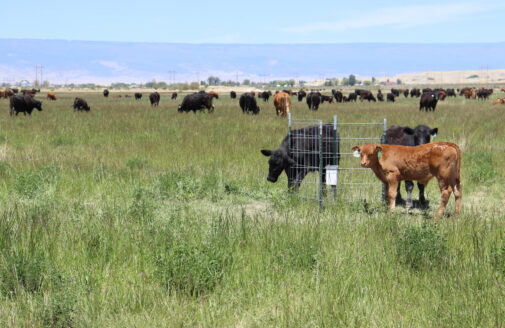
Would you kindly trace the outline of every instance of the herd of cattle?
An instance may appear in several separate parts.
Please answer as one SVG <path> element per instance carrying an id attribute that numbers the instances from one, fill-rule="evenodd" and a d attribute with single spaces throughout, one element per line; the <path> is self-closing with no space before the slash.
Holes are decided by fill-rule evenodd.
<path id="1" fill-rule="evenodd" d="M 443 101 L 448 97 L 456 97 L 458 93 L 468 99 L 487 100 L 493 93 L 493 89 L 467 87 L 460 89 L 453 89 L 429 88 L 397 89 L 393 88 L 385 96 L 380 89 L 375 95 L 370 90 L 356 89 L 347 95 L 338 90 L 331 90 L 331 95 L 323 95 L 320 90 L 307 91 L 303 90 L 295 92 L 291 90 L 276 91 L 274 95 L 271 91 L 263 91 L 257 92 L 253 91 L 242 94 L 239 99 L 239 105 L 244 113 L 258 114 L 260 110 L 256 98 L 268 102 L 272 95 L 276 114 L 284 118 L 292 110 L 291 97 L 296 96 L 298 102 L 302 102 L 305 97 L 309 110 L 317 110 L 323 102 L 334 103 L 352 102 L 363 101 L 373 102 L 380 101 L 394 102 L 399 96 L 420 98 L 418 110 L 435 111 L 438 101 Z M 0 90 L 0 98 L 10 98 L 10 115 L 21 113 L 30 115 L 34 109 L 42 111 L 42 103 L 35 99 L 35 95 L 40 92 L 40 89 L 31 89 L 21 90 L 15 88 L 11 89 Z M 200 91 L 195 93 L 186 95 L 178 108 L 178 112 L 195 112 L 205 110 L 211 113 L 214 111 L 213 98 L 219 99 L 219 93 Z M 87 111 L 91 109 L 84 98 L 76 97 L 73 106 L 74 111 Z M 156 91 L 149 94 L 149 99 L 151 106 L 155 107 L 159 105 L 161 95 Z M 57 101 L 56 93 L 52 92 L 47 92 L 47 100 Z M 132 95 L 112 94 L 111 98 L 131 98 Z M 143 94 L 137 91 L 133 96 L 135 100 L 142 100 Z M 492 104 L 505 104 L 505 98 L 493 100 Z M 230 91 L 230 99 L 236 99 L 238 94 L 234 91 Z M 172 92 L 171 100 L 176 100 L 178 96 L 177 92 Z M 110 93 L 107 88 L 103 92 L 103 97 L 109 97 Z M 505 87 L 500 90 L 505 92 Z"/>

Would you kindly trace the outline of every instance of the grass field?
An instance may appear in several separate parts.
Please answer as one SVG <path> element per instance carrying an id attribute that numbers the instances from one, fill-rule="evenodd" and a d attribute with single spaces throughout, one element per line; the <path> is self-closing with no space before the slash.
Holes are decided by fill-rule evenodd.
<path id="1" fill-rule="evenodd" d="M 505 327 L 505 128 L 505 107 L 460 97 L 440 102 L 435 113 L 418 112 L 418 99 L 401 98 L 395 103 L 324 104 L 314 113 L 293 98 L 295 116 L 329 120 L 336 114 L 346 122 L 368 122 L 388 119 L 389 124 L 416 126 L 420 123 L 439 128 L 438 141 L 452 141 L 462 147 L 463 212 L 456 218 L 447 216 L 438 223 L 430 220 L 439 202 L 438 186 L 433 180 L 426 190 L 432 209 L 408 215 L 402 208 L 391 214 L 380 204 L 340 204 L 319 212 L 316 202 L 302 202 L 287 193 L 285 175 L 275 184 L 267 183 L 268 164 L 260 149 L 278 147 L 287 130 L 287 120 L 276 117 L 272 102 L 260 103 L 261 111 L 257 116 L 243 115 L 237 102 L 221 95 L 213 114 L 178 114 L 177 107 L 181 100 L 172 101 L 163 93 L 159 108 L 151 109 L 146 98 L 137 102 L 132 98 L 106 99 L 98 93 L 81 93 L 92 108 L 90 113 L 74 113 L 71 108 L 75 94 L 60 94 L 56 102 L 44 100 L 42 113 L 35 111 L 31 117 L 8 117 L 8 102 L 0 99 L 0 327 Z M 454 202 L 452 197 L 447 212 L 452 213 Z"/>

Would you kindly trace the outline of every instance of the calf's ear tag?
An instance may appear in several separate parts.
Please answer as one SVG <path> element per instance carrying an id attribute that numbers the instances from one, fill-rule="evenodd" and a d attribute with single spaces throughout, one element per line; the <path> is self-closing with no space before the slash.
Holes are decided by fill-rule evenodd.
<path id="1" fill-rule="evenodd" d="M 379 150 L 377 154 L 377 157 L 380 158 L 382 157 L 382 152 Z"/>
<path id="2" fill-rule="evenodd" d="M 434 139 L 437 135 L 437 133 L 433 133 L 432 136 Z"/>
<path id="3" fill-rule="evenodd" d="M 360 157 L 360 153 L 359 150 L 355 150 L 353 154 L 354 157 L 359 158 Z"/>

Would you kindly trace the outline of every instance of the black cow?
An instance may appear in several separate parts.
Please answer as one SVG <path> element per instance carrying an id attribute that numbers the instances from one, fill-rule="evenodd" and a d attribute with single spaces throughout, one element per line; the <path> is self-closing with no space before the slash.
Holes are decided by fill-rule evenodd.
<path id="1" fill-rule="evenodd" d="M 405 126 L 396 126 L 392 125 L 386 132 L 386 143 L 392 145 L 415 146 L 425 144 L 431 142 L 431 137 L 435 137 L 438 132 L 438 128 L 432 129 L 425 125 L 418 125 L 415 129 Z M 407 208 L 412 208 L 412 191 L 415 184 L 411 181 L 405 181 L 405 185 L 407 194 L 407 200 L 406 204 Z M 424 194 L 424 185 L 419 183 L 418 182 L 419 194 L 419 202 L 422 206 L 426 206 L 426 200 Z M 398 187 L 396 202 L 399 204 L 404 202 L 400 193 L 400 183 Z"/>
<path id="2" fill-rule="evenodd" d="M 376 102 L 376 100 L 372 93 L 370 91 L 366 90 L 361 90 L 360 95 L 360 101 L 367 100 L 368 100 L 369 103 L 371 101 Z"/>
<path id="3" fill-rule="evenodd" d="M 332 102 L 333 104 L 333 98 L 334 100 L 333 96 L 331 96 L 321 95 L 321 102 L 324 103 L 326 101 L 331 104 Z"/>
<path id="4" fill-rule="evenodd" d="M 421 90 L 417 88 L 414 88 L 410 90 L 410 96 L 413 97 L 420 97 L 421 95 Z"/>
<path id="5" fill-rule="evenodd" d="M 439 95 L 438 92 L 427 92 L 423 93 L 420 99 L 420 105 L 419 110 L 422 111 L 423 109 L 427 111 L 435 111 L 438 100 Z"/>
<path id="6" fill-rule="evenodd" d="M 456 97 L 456 92 L 454 88 L 452 88 L 448 89 L 450 88 L 446 89 L 447 97 Z"/>
<path id="7" fill-rule="evenodd" d="M 332 89 L 332 93 L 336 101 L 336 102 L 341 103 L 343 100 L 343 95 L 341 91 L 338 91 L 334 89 Z"/>
<path id="8" fill-rule="evenodd" d="M 392 88 L 391 91 L 391 92 L 395 97 L 399 97 L 400 93 L 400 91 L 401 90 L 397 89 Z"/>
<path id="9" fill-rule="evenodd" d="M 307 96 L 307 94 L 304 90 L 300 90 L 299 92 L 298 90 L 298 100 L 300 103 L 303 99 L 303 98 Z"/>
<path id="10" fill-rule="evenodd" d="M 137 92 L 137 93 L 134 94 L 135 100 L 140 100 L 142 97 L 143 96 L 142 93 Z"/>
<path id="11" fill-rule="evenodd" d="M 25 114 L 31 115 L 32 111 L 35 109 L 42 112 L 42 102 L 37 100 L 32 97 L 28 95 L 14 95 L 10 97 L 10 110 L 9 112 L 11 116 L 15 114 L 18 115 L 18 113 L 23 112 L 24 116 Z"/>
<path id="12" fill-rule="evenodd" d="M 230 98 L 232 99 L 236 99 L 237 95 L 235 91 L 231 91 L 230 94 Z"/>
<path id="13" fill-rule="evenodd" d="M 386 97 L 388 103 L 389 102 L 395 102 L 395 95 L 392 93 L 388 93 Z"/>
<path id="14" fill-rule="evenodd" d="M 268 102 L 268 101 L 270 97 L 270 93 L 267 91 L 262 91 L 264 92 L 259 92 L 258 94 L 259 98 L 263 99 L 264 102 Z"/>
<path id="15" fill-rule="evenodd" d="M 246 113 L 249 114 L 249 113 L 258 114 L 260 110 L 259 106 L 257 106 L 256 98 L 250 93 L 246 93 L 242 94 L 239 100 L 239 104 L 244 114 Z"/>
<path id="16" fill-rule="evenodd" d="M 345 102 L 349 102 L 353 101 L 356 102 L 357 100 L 357 94 L 355 93 L 350 93 L 347 98 L 347 101 Z"/>
<path id="17" fill-rule="evenodd" d="M 314 110 L 318 110 L 320 104 L 322 99 L 321 96 L 322 95 L 318 92 L 310 92 L 307 96 L 306 100 L 307 106 L 308 104 L 309 109 Z"/>
<path id="18" fill-rule="evenodd" d="M 178 95 L 178 93 L 177 92 L 173 92 L 171 96 L 171 100 L 176 100 L 176 99 Z"/>
<path id="19" fill-rule="evenodd" d="M 196 93 L 190 94 L 185 96 L 181 104 L 178 108 L 178 112 L 187 112 L 192 111 L 195 113 L 200 110 L 207 109 L 209 113 L 214 112 L 214 107 L 212 103 L 212 100 L 214 96 L 205 92 L 200 91 Z"/>
<path id="20" fill-rule="evenodd" d="M 310 126 L 308 127 L 291 131 L 291 137 L 287 136 L 284 138 L 279 148 L 275 150 L 260 150 L 263 155 L 269 157 L 269 171 L 267 180 L 273 183 L 275 183 L 282 172 L 285 171 L 288 179 L 288 188 L 291 190 L 297 190 L 307 173 L 318 170 L 319 163 L 319 144 L 312 141 L 319 135 L 319 126 Z M 323 168 L 329 165 L 338 165 L 340 160 L 339 151 L 339 137 L 332 124 L 325 124 L 323 127 L 323 134 L 322 153 L 327 154 L 335 154 L 335 156 L 323 156 Z M 296 153 L 290 154 L 290 149 L 297 149 Z M 326 175 L 325 168 L 322 173 L 324 180 Z M 288 143 L 291 139 L 291 148 Z M 314 162 L 318 164 L 314 167 Z"/>
<path id="21" fill-rule="evenodd" d="M 355 89 L 355 92 L 354 92 L 357 96 L 361 96 L 362 92 L 367 92 L 367 90 L 361 89 Z"/>
<path id="22" fill-rule="evenodd" d="M 479 90 L 478 90 L 476 95 L 477 95 L 478 100 L 487 100 L 492 93 L 493 93 L 493 89 L 481 89 Z"/>
<path id="23" fill-rule="evenodd" d="M 87 101 L 82 98 L 77 97 L 74 99 L 74 103 L 73 106 L 74 112 L 77 111 L 90 111 L 91 107 L 89 105 L 88 107 Z"/>
<path id="24" fill-rule="evenodd" d="M 381 91 L 382 90 L 378 90 L 377 95 L 377 97 L 376 95 L 378 101 L 382 102 L 384 101 L 384 97 Z"/>
<path id="25" fill-rule="evenodd" d="M 110 90 L 107 89 L 103 90 L 103 95 L 104 97 L 108 97 L 109 95 L 109 91 Z"/>
<path id="26" fill-rule="evenodd" d="M 404 88 L 403 93 L 406 99 L 409 95 L 409 89 L 405 89 Z"/>
<path id="27" fill-rule="evenodd" d="M 150 104 L 154 107 L 159 106 L 160 96 L 160 94 L 159 93 L 155 91 L 149 95 Z"/>

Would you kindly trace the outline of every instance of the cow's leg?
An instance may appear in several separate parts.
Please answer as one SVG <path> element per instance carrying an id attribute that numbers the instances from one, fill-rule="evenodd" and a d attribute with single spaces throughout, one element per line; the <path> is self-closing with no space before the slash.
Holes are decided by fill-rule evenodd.
<path id="1" fill-rule="evenodd" d="M 462 187 L 460 182 L 458 178 L 454 183 L 452 188 L 455 196 L 455 208 L 454 215 L 460 214 L 459 213 L 461 209 L 462 191 Z"/>
<path id="2" fill-rule="evenodd" d="M 441 179 L 442 180 L 438 180 L 441 193 L 441 201 L 438 209 L 435 215 L 434 219 L 439 219 L 443 214 L 449 200 L 450 196 L 452 192 L 452 188 L 448 182 Z"/>
<path id="3" fill-rule="evenodd" d="M 404 203 L 404 199 L 403 201 L 400 190 L 401 188 L 400 189 L 401 185 L 401 182 L 398 183 L 396 199 L 396 204 L 402 204 Z"/>
<path id="4" fill-rule="evenodd" d="M 423 205 L 423 207 L 427 205 L 427 201 L 426 201 L 424 193 L 425 185 L 418 182 L 417 184 L 419 191 L 419 202 L 422 207 Z"/>
<path id="5" fill-rule="evenodd" d="M 399 182 L 396 178 L 396 176 L 389 176 L 388 178 L 387 176 L 388 196 L 388 202 L 390 211 L 394 210 L 396 204 L 395 204 L 398 186 Z"/>
<path id="6" fill-rule="evenodd" d="M 407 194 L 406 207 L 407 209 L 411 209 L 413 207 L 412 200 L 412 192 L 414 187 L 414 183 L 411 181 L 405 181 L 405 186 Z"/>

